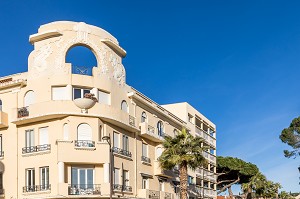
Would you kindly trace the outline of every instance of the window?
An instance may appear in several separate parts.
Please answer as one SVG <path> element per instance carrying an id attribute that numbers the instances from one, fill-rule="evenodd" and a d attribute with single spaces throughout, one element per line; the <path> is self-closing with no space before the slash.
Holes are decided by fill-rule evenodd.
<path id="1" fill-rule="evenodd" d="M 100 125 L 99 128 L 98 137 L 98 141 L 101 142 L 102 142 L 102 125 Z"/>
<path id="2" fill-rule="evenodd" d="M 194 177 L 190 176 L 188 176 L 188 183 L 189 185 L 194 184 Z"/>
<path id="3" fill-rule="evenodd" d="M 161 156 L 162 152 L 162 148 L 160 147 L 159 146 L 156 150 L 156 159 L 157 159 Z"/>
<path id="4" fill-rule="evenodd" d="M 142 143 L 142 156 L 147 157 L 148 157 L 148 145 L 144 143 Z"/>
<path id="5" fill-rule="evenodd" d="M 174 137 L 176 137 L 178 134 L 178 130 L 176 129 L 173 130 Z"/>
<path id="6" fill-rule="evenodd" d="M 30 130 L 26 130 L 25 135 L 25 147 L 31 147 L 35 145 L 34 142 L 34 130 L 32 129 Z"/>
<path id="7" fill-rule="evenodd" d="M 128 113 L 129 112 L 127 103 L 124 99 L 121 104 L 121 110 L 123 110 L 123 111 Z"/>
<path id="8" fill-rule="evenodd" d="M 39 143 L 40 145 L 44 145 L 49 144 L 48 137 L 48 127 L 42 127 L 44 128 L 40 128 L 39 131 Z"/>
<path id="9" fill-rule="evenodd" d="M 142 176 L 142 189 L 149 189 L 149 178 L 148 178 L 144 176 Z"/>
<path id="10" fill-rule="evenodd" d="M 113 134 L 113 146 L 117 148 L 119 148 L 120 144 L 119 146 L 119 133 L 115 132 Z"/>
<path id="11" fill-rule="evenodd" d="M 99 98 L 98 96 L 99 99 L 98 100 L 99 103 L 110 105 L 110 93 L 109 93 L 102 91 L 99 90 L 98 93 Z"/>
<path id="12" fill-rule="evenodd" d="M 159 179 L 159 191 L 164 191 L 164 181 Z"/>
<path id="13" fill-rule="evenodd" d="M 77 88 L 73 88 L 73 100 L 79 98 L 84 98 L 84 96 L 86 93 L 90 93 L 92 91 L 89 89 Z"/>
<path id="14" fill-rule="evenodd" d="M 68 93 L 67 88 L 66 86 L 62 86 L 60 87 L 52 87 L 52 100 L 68 100 L 68 95 L 67 95 Z"/>
<path id="15" fill-rule="evenodd" d="M 0 157 L 3 157 L 4 154 L 3 153 L 2 138 L 2 134 L 0 134 Z"/>
<path id="16" fill-rule="evenodd" d="M 81 140 L 90 141 L 92 140 L 92 130 L 90 126 L 91 125 L 85 124 L 87 123 L 83 123 L 79 125 L 77 129 L 77 140 Z"/>
<path id="17" fill-rule="evenodd" d="M 157 127 L 158 135 L 163 137 L 164 135 L 163 128 L 163 124 L 160 120 L 157 124 Z"/>
<path id="18" fill-rule="evenodd" d="M 35 99 L 35 96 L 34 91 L 29 91 L 25 94 L 24 99 L 24 107 L 30 106 L 30 105 L 34 103 Z"/>
<path id="19" fill-rule="evenodd" d="M 123 135 L 123 150 L 128 151 L 129 151 L 129 139 L 127 135 Z"/>
<path id="20" fill-rule="evenodd" d="M 40 182 L 41 190 L 48 190 L 50 188 L 49 185 L 49 167 L 40 167 Z"/>
<path id="21" fill-rule="evenodd" d="M 2 100 L 0 98 L 0 111 L 2 111 Z"/>
<path id="22" fill-rule="evenodd" d="M 114 184 L 120 184 L 120 180 L 119 182 L 120 178 L 119 180 L 120 175 L 119 171 L 120 173 L 120 169 L 116 168 L 114 168 Z"/>
<path id="23" fill-rule="evenodd" d="M 141 116 L 141 120 L 142 124 L 143 122 L 147 122 L 147 116 L 145 112 L 143 112 Z"/>
<path id="24" fill-rule="evenodd" d="M 123 170 L 123 185 L 125 186 L 129 186 L 129 171 L 127 170 Z"/>
<path id="25" fill-rule="evenodd" d="M 67 123 L 66 122 L 63 126 L 63 138 L 64 140 L 68 140 L 69 138 L 69 124 Z"/>
<path id="26" fill-rule="evenodd" d="M 26 174 L 26 192 L 35 191 L 35 170 L 34 168 L 30 168 L 25 170 Z"/>
<path id="27" fill-rule="evenodd" d="M 188 114 L 188 121 L 193 124 L 193 116 L 190 114 Z"/>
<path id="28" fill-rule="evenodd" d="M 71 174 L 71 181 L 72 187 L 78 186 L 76 187 L 84 189 L 87 188 L 93 188 L 94 180 L 94 168 L 88 168 L 72 167 Z"/>

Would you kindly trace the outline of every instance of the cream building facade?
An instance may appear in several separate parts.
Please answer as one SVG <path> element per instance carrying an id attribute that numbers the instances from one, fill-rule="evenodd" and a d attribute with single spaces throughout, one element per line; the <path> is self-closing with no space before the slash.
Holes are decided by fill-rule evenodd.
<path id="1" fill-rule="evenodd" d="M 126 52 L 112 35 L 100 28 L 80 22 L 58 21 L 41 26 L 36 34 L 30 36 L 29 40 L 34 46 L 34 50 L 30 54 L 28 60 L 28 72 L 16 74 L 0 78 L 0 197 L 9 199 L 42 198 L 109 198 L 111 189 L 113 198 L 129 198 L 174 199 L 179 198 L 179 176 L 176 167 L 171 171 L 165 171 L 159 168 L 157 159 L 163 150 L 161 144 L 166 134 L 173 136 L 184 127 L 193 135 L 202 137 L 206 140 L 203 144 L 211 146 L 211 150 L 203 153 L 209 162 L 209 167 L 189 172 L 189 198 L 216 198 L 216 126 L 198 111 L 186 103 L 159 105 L 135 89 L 126 84 L 126 72 L 121 60 L 126 56 Z M 97 66 L 93 67 L 89 76 L 85 67 L 75 67 L 66 62 L 66 53 L 75 46 L 83 46 L 89 48 L 94 54 L 97 60 Z M 98 102 L 83 97 L 87 93 L 93 93 L 98 100 Z M 104 140 L 108 135 L 111 140 Z"/>

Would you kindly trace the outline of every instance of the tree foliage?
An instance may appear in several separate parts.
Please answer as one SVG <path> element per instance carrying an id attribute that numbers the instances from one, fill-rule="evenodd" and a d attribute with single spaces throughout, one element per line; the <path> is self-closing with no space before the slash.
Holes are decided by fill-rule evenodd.
<path id="1" fill-rule="evenodd" d="M 226 189 L 230 189 L 232 185 L 236 184 L 240 184 L 249 182 L 250 178 L 260 171 L 259 170 L 256 165 L 252 164 L 253 163 L 246 162 L 240 159 L 232 157 L 226 157 L 218 156 L 217 159 L 217 166 L 218 180 L 217 178 L 218 193 L 220 193 L 224 191 L 226 191 Z"/>
<path id="2" fill-rule="evenodd" d="M 187 179 L 188 177 L 187 172 L 187 168 L 195 169 L 202 166 L 207 165 L 207 161 L 202 154 L 202 153 L 205 148 L 201 147 L 204 140 L 200 137 L 195 137 L 188 133 L 183 129 L 178 135 L 173 138 L 169 136 L 165 136 L 165 141 L 162 143 L 164 150 L 162 154 L 158 160 L 162 169 L 169 170 L 173 168 L 177 165 L 179 165 L 180 175 L 180 183 L 181 199 L 187 199 L 187 184 L 188 186 Z"/>
<path id="3" fill-rule="evenodd" d="M 293 119 L 289 127 L 282 130 L 280 137 L 280 138 L 282 142 L 287 144 L 292 147 L 292 150 L 284 150 L 284 155 L 289 158 L 292 157 L 296 158 L 294 157 L 300 156 L 300 117 Z"/>

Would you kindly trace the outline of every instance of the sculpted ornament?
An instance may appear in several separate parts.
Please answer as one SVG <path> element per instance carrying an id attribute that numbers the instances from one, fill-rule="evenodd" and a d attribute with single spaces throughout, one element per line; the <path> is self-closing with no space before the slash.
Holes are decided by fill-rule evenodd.
<path id="1" fill-rule="evenodd" d="M 36 53 L 36 56 L 34 57 L 33 66 L 34 69 L 37 69 L 38 72 L 41 72 L 46 70 L 47 68 L 47 62 L 46 60 L 53 51 L 51 46 L 50 43 L 46 45 L 41 47 Z"/>

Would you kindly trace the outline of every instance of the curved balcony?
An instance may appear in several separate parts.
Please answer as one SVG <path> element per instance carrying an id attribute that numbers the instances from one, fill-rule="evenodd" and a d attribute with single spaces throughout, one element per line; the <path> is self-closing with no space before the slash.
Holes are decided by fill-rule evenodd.
<path id="1" fill-rule="evenodd" d="M 163 142 L 164 138 L 164 133 L 163 133 L 160 135 L 159 136 L 157 132 L 156 132 L 154 127 L 150 125 L 146 122 L 142 122 L 144 123 L 140 123 L 139 127 L 140 125 L 141 134 L 140 136 L 148 139 L 155 142 Z"/>
<path id="2" fill-rule="evenodd" d="M 121 127 L 129 131 L 134 132 L 139 130 L 135 125 L 135 118 L 127 113 L 121 110 L 110 105 L 103 104 L 97 103 L 90 109 L 89 108 L 89 113 L 81 113 L 81 109 L 76 106 L 73 101 L 69 100 L 59 100 L 55 101 L 49 101 L 38 103 L 33 104 L 28 107 L 22 108 L 19 108 L 14 111 L 12 117 L 12 122 L 18 125 L 20 125 L 52 119 L 57 119 L 69 116 L 97 117 L 105 121 Z"/>

